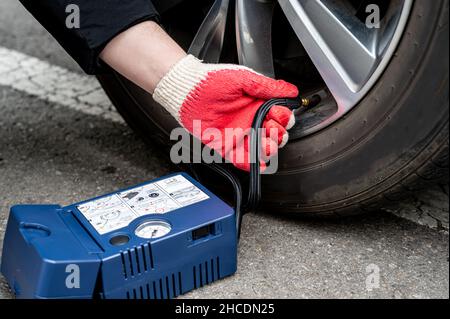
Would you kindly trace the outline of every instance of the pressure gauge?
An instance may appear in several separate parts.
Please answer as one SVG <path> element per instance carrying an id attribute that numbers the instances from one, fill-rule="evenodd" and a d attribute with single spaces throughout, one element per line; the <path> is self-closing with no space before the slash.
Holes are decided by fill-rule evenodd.
<path id="1" fill-rule="evenodd" d="M 153 220 L 151 221 L 147 221 L 141 224 L 136 228 L 135 233 L 137 236 L 142 238 L 149 239 L 154 239 L 162 237 L 168 234 L 171 230 L 171 225 L 166 222 L 157 220 Z"/>

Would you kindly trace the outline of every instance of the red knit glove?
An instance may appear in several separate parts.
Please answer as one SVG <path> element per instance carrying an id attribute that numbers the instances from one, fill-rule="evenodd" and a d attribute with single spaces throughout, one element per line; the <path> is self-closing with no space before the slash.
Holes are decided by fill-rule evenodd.
<path id="1" fill-rule="evenodd" d="M 192 55 L 188 55 L 176 64 L 162 79 L 156 87 L 153 98 L 175 117 L 182 126 L 204 143 L 239 168 L 248 171 L 250 166 L 249 145 L 249 138 L 248 133 L 257 110 L 266 101 L 273 98 L 295 98 L 298 94 L 298 90 L 294 85 L 280 80 L 274 80 L 257 73 L 251 69 L 237 65 L 217 64 L 209 64 L 203 63 Z M 295 117 L 290 109 L 280 106 L 274 106 L 268 114 L 263 126 L 266 130 L 266 135 L 262 139 L 262 156 L 266 155 L 266 160 L 277 153 L 279 147 L 283 147 L 287 143 L 288 137 L 287 129 L 291 128 L 295 122 Z M 234 143 L 225 138 L 230 133 L 230 129 L 239 129 L 234 131 Z M 201 129 L 194 129 L 198 124 L 201 120 Z M 260 167 L 264 170 L 265 164 L 263 160 Z M 219 132 L 223 138 L 216 138 Z"/>

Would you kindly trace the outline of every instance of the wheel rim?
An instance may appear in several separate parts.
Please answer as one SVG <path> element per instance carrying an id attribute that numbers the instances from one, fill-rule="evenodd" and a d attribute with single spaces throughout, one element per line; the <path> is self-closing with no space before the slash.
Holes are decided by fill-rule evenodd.
<path id="1" fill-rule="evenodd" d="M 376 83 L 392 58 L 405 29 L 413 2 L 413 0 L 392 0 L 386 7 L 377 27 L 368 28 L 367 24 L 356 16 L 354 10 L 356 1 L 314 0 L 278 0 L 279 5 L 301 44 L 325 83 L 327 89 L 318 91 L 324 101 L 320 107 L 308 114 L 302 114 L 300 123 L 290 134 L 297 138 L 314 133 L 328 126 L 353 109 Z M 275 73 L 272 51 L 272 19 L 276 1 L 268 0 L 237 0 L 235 6 L 237 51 L 240 64 L 248 66 L 268 76 L 274 77 Z M 193 41 L 189 52 L 209 62 L 218 62 L 222 48 L 226 26 L 226 19 L 230 4 L 229 0 L 216 0 Z"/>

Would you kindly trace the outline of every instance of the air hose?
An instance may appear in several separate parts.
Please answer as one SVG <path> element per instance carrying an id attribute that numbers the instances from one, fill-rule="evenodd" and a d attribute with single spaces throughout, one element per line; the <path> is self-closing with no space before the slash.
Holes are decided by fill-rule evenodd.
<path id="1" fill-rule="evenodd" d="M 261 200 L 261 179 L 260 156 L 260 151 L 261 139 L 260 130 L 267 115 L 271 108 L 276 105 L 281 106 L 285 106 L 291 110 L 295 110 L 302 107 L 311 108 L 319 104 L 321 101 L 320 95 L 314 95 L 310 98 L 299 98 L 295 99 L 283 98 L 271 99 L 260 106 L 254 117 L 252 124 L 252 129 L 250 135 L 250 161 L 249 184 L 247 197 L 247 201 L 243 203 L 243 195 L 242 186 L 239 178 L 232 172 L 221 165 L 216 163 L 208 164 L 202 164 L 229 181 L 233 188 L 234 192 L 234 205 L 236 217 L 236 229 L 238 237 L 240 237 L 243 214 L 256 211 Z"/>

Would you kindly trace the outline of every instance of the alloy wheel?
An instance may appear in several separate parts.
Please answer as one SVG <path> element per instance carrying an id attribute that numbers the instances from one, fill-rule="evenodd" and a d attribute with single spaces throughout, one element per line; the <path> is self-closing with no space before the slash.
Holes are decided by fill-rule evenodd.
<path id="1" fill-rule="evenodd" d="M 235 0 L 215 0 L 210 10 L 198 31 L 190 47 L 189 52 L 206 61 L 214 63 L 219 62 L 222 51 L 226 29 L 231 27 L 235 28 L 237 54 L 239 63 L 271 77 L 277 74 L 274 53 L 277 34 L 273 33 L 274 13 L 279 8 L 301 47 L 306 53 L 322 80 L 323 85 L 308 91 L 307 94 L 320 94 L 323 101 L 316 109 L 301 114 L 301 120 L 291 133 L 291 138 L 297 138 L 317 132 L 341 118 L 358 104 L 379 79 L 389 62 L 393 57 L 397 46 L 405 30 L 413 0 L 371 1 L 341 0 Z M 367 14 L 372 10 L 379 10 L 379 23 L 368 25 L 366 20 Z M 230 10 L 234 10 L 235 18 L 235 26 L 226 25 Z"/>

